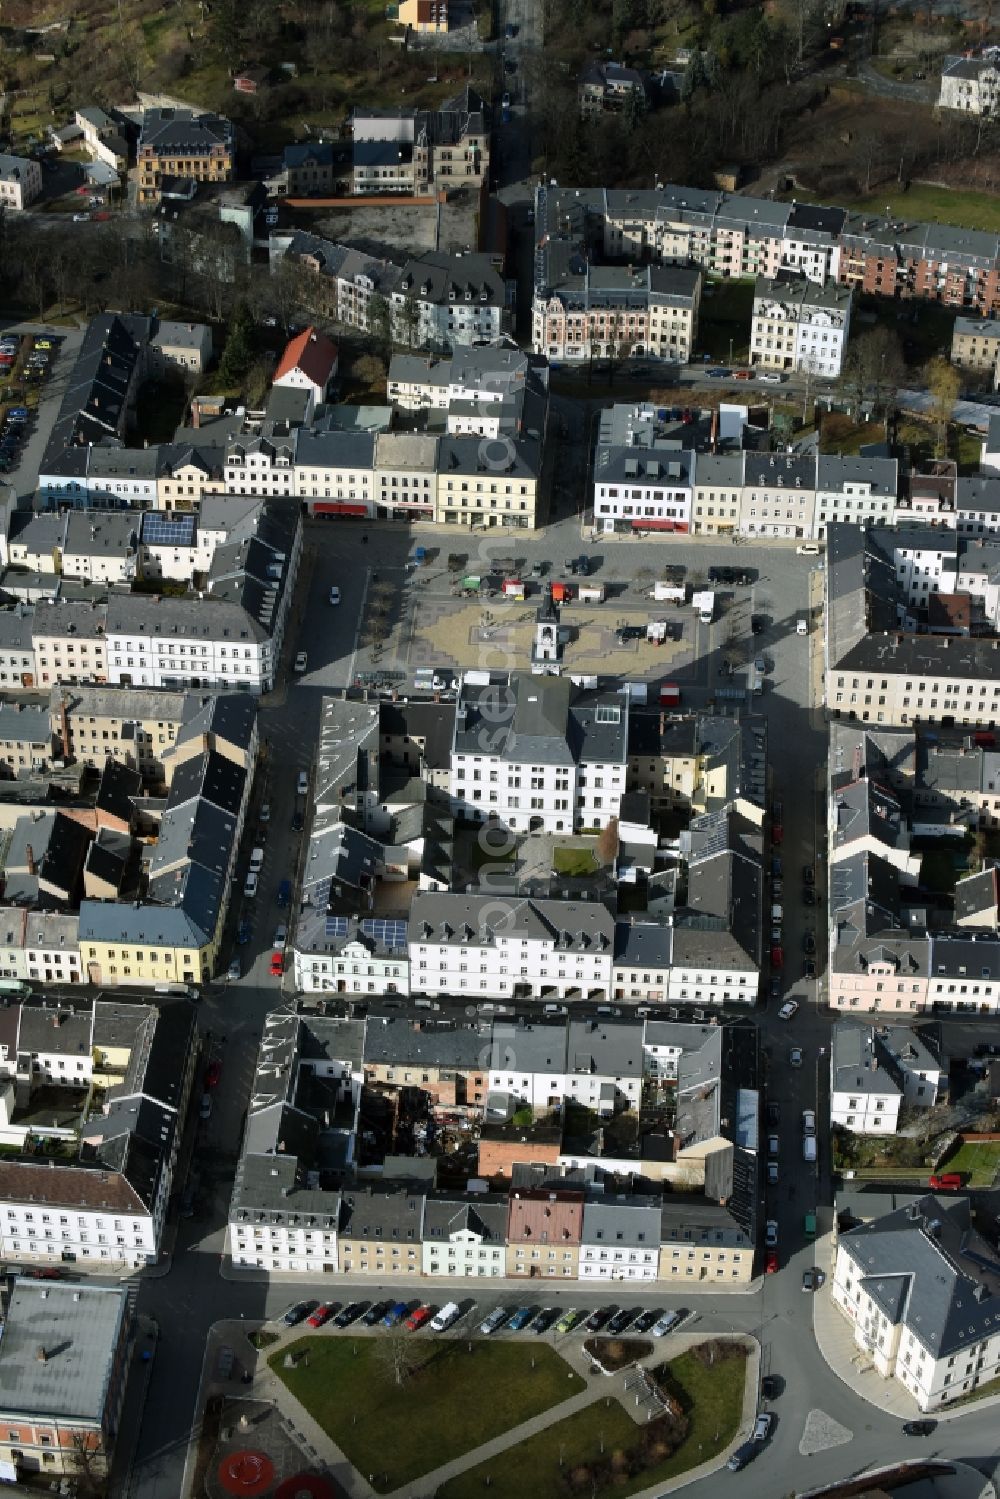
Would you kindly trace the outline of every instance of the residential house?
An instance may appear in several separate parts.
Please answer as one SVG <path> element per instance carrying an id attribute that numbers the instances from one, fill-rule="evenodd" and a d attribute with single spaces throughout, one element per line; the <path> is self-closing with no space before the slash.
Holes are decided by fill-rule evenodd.
<path id="1" fill-rule="evenodd" d="M 42 171 L 38 161 L 0 152 L 0 207 L 10 211 L 22 211 L 40 196 L 42 189 Z"/>
<path id="2" fill-rule="evenodd" d="M 619 63 L 597 60 L 587 63 L 578 77 L 577 85 L 580 113 L 584 119 L 598 118 L 604 113 L 631 114 L 638 115 L 645 111 L 648 103 L 646 81 L 641 71 Z"/>
<path id="3" fill-rule="evenodd" d="M 396 1186 L 383 1190 L 367 1187 L 350 1188 L 341 1193 L 338 1239 L 338 1268 L 345 1275 L 401 1278 L 422 1276 L 423 1271 L 423 1250 L 425 1195 Z"/>
<path id="4" fill-rule="evenodd" d="M 506 1275 L 506 1237 L 508 1214 L 508 1198 L 506 1192 L 477 1193 L 474 1197 L 454 1195 L 438 1197 L 428 1196 L 424 1206 L 422 1271 L 423 1275 L 453 1278 L 497 1278 Z"/>
<path id="5" fill-rule="evenodd" d="M 657 1280 L 659 1268 L 661 1215 L 661 1202 L 657 1198 L 619 1193 L 585 1201 L 579 1260 L 580 1281 L 649 1282 Z"/>
<path id="6" fill-rule="evenodd" d="M 577 1279 L 579 1271 L 579 1259 L 583 1233 L 584 1192 L 575 1188 L 553 1189 L 511 1188 L 507 1232 L 506 1274 L 511 1277 L 535 1279 L 544 1278 Z"/>
<path id="7" fill-rule="evenodd" d="M 1000 106 L 1000 73 L 997 49 L 991 46 L 982 49 L 981 55 L 969 54 L 946 56 L 942 66 L 938 104 L 941 108 L 981 117 L 992 118 Z"/>
<path id="8" fill-rule="evenodd" d="M 330 339 L 310 325 L 289 342 L 275 372 L 273 382 L 274 386 L 307 391 L 312 399 L 307 415 L 307 421 L 315 406 L 325 401 L 338 368 L 338 348 Z"/>
<path id="9" fill-rule="evenodd" d="M 780 270 L 776 277 L 759 276 L 755 285 L 750 341 L 750 364 L 761 368 L 802 373 L 827 378 L 839 378 L 849 335 L 852 290 L 831 280 L 820 285 L 807 276 Z"/>

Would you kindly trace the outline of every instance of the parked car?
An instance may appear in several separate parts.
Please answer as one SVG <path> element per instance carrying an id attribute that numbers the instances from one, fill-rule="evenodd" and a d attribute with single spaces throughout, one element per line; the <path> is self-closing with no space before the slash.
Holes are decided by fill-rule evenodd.
<path id="1" fill-rule="evenodd" d="M 244 886 L 244 896 L 249 899 L 256 897 L 258 886 L 258 876 L 255 872 L 251 871 L 247 874 Z"/>
<path id="2" fill-rule="evenodd" d="M 252 939 L 252 928 L 251 923 L 246 919 L 242 919 L 239 924 L 237 934 L 237 941 L 238 945 L 247 945 Z"/>
<path id="3" fill-rule="evenodd" d="M 779 1167 L 777 1162 L 772 1160 L 767 1163 L 767 1181 L 768 1185 L 777 1185 L 779 1180 Z"/>
<path id="4" fill-rule="evenodd" d="M 814 906 L 816 902 L 815 891 L 813 887 L 806 886 L 803 890 L 802 897 L 802 901 L 805 906 L 810 907 Z"/>
<path id="5" fill-rule="evenodd" d="M 812 864 L 806 864 L 803 869 L 803 878 L 804 884 L 811 886 L 815 884 L 815 873 Z"/>
<path id="6" fill-rule="evenodd" d="M 238 958 L 234 957 L 230 962 L 227 969 L 226 977 L 229 982 L 233 982 L 238 981 L 241 977 L 241 966 Z"/>
<path id="7" fill-rule="evenodd" d="M 383 1320 L 384 1316 L 394 1303 L 384 1300 L 372 1304 L 360 1319 L 362 1325 L 370 1327 Z"/>
<path id="8" fill-rule="evenodd" d="M 816 1115 L 813 1110 L 807 1109 L 802 1111 L 802 1127 L 804 1136 L 813 1138 L 816 1134 Z"/>
<path id="9" fill-rule="evenodd" d="M 816 972 L 815 962 L 812 959 L 808 958 L 803 961 L 803 977 L 810 980 L 815 978 Z"/>
<path id="10" fill-rule="evenodd" d="M 278 888 L 276 900 L 279 909 L 287 908 L 290 902 L 291 892 L 291 881 L 288 879 L 283 879 L 280 883 Z"/>
<path id="11" fill-rule="evenodd" d="M 489 1336 L 501 1327 L 507 1321 L 507 1312 L 504 1307 L 500 1306 L 491 1311 L 480 1325 L 479 1330 L 481 1335 Z"/>
<path id="12" fill-rule="evenodd" d="M 778 1158 L 780 1151 L 780 1142 L 778 1134 L 768 1134 L 767 1141 L 767 1152 L 769 1157 L 773 1159 Z"/>
<path id="13" fill-rule="evenodd" d="M 780 1104 L 775 1100 L 768 1100 L 766 1107 L 766 1121 L 769 1126 L 775 1127 L 780 1124 Z"/>
<path id="14" fill-rule="evenodd" d="M 933 1420 L 924 1420 L 905 1421 L 902 1428 L 903 1433 L 910 1436 L 928 1436 L 935 1431 L 937 1423 Z"/>
<path id="15" fill-rule="evenodd" d="M 332 606 L 336 606 L 340 604 L 341 600 L 341 592 L 339 587 L 335 586 L 330 588 L 329 595 L 329 604 Z"/>
<path id="16" fill-rule="evenodd" d="M 803 949 L 806 954 L 811 956 L 815 954 L 816 946 L 815 937 L 811 931 L 807 931 L 804 935 L 803 940 Z"/>
<path id="17" fill-rule="evenodd" d="M 790 1049 L 789 1058 L 790 1065 L 795 1068 L 801 1068 L 803 1060 L 803 1056 L 802 1049 L 798 1047 L 794 1047 Z"/>
<path id="18" fill-rule="evenodd" d="M 432 1309 L 428 1304 L 422 1304 L 407 1317 L 405 1323 L 406 1328 L 411 1331 L 418 1330 L 431 1320 L 433 1314 Z"/>
<path id="19" fill-rule="evenodd" d="M 318 1304 L 315 1300 L 297 1302 L 286 1311 L 279 1320 L 281 1324 L 290 1327 L 298 1325 L 311 1314 Z"/>
<path id="20" fill-rule="evenodd" d="M 210 1093 L 206 1092 L 202 1094 L 199 1107 L 199 1119 L 206 1122 L 211 1116 L 213 1108 L 213 1101 Z"/>
<path id="21" fill-rule="evenodd" d="M 385 1326 L 390 1328 L 398 1325 L 407 1314 L 407 1304 L 402 1302 L 396 1302 L 389 1306 L 382 1319 Z"/>
<path id="22" fill-rule="evenodd" d="M 767 1248 L 777 1248 L 778 1242 L 778 1224 L 776 1220 L 771 1219 L 766 1221 L 765 1228 L 765 1243 Z"/>
<path id="23" fill-rule="evenodd" d="M 748 1440 L 732 1453 L 726 1464 L 728 1471 L 739 1471 L 752 1461 L 759 1451 L 759 1445 L 752 1440 Z"/>
<path id="24" fill-rule="evenodd" d="M 661 1337 L 666 1335 L 681 1321 L 682 1313 L 677 1310 L 671 1310 L 663 1313 L 651 1329 L 653 1337 Z"/>
<path id="25" fill-rule="evenodd" d="M 777 1273 L 779 1269 L 779 1262 L 777 1250 L 771 1250 L 767 1252 L 765 1266 L 765 1273 L 770 1274 Z"/>
<path id="26" fill-rule="evenodd" d="M 308 1325 L 314 1328 L 318 1328 L 325 1324 L 333 1315 L 336 1309 L 337 1303 L 321 1303 L 306 1319 Z"/>
<path id="27" fill-rule="evenodd" d="M 344 1328 L 358 1320 L 368 1308 L 369 1304 L 367 1300 L 348 1302 L 334 1320 L 337 1327 Z"/>
<path id="28" fill-rule="evenodd" d="M 555 1325 L 555 1333 L 562 1335 L 567 1334 L 572 1330 L 579 1320 L 579 1314 L 576 1308 L 569 1308 L 564 1312 Z"/>
<path id="29" fill-rule="evenodd" d="M 293 667 L 294 673 L 301 674 L 306 672 L 308 664 L 308 653 L 303 651 L 297 653 L 294 659 Z"/>
<path id="30" fill-rule="evenodd" d="M 661 1315 L 660 1310 L 655 1308 L 641 1311 L 632 1325 L 632 1332 L 638 1334 L 648 1333 L 657 1323 Z"/>
<path id="31" fill-rule="evenodd" d="M 760 1385 L 761 1394 L 762 1398 L 770 1400 L 776 1399 L 780 1392 L 780 1386 L 779 1381 L 775 1375 L 766 1375 L 761 1378 Z"/>
<path id="32" fill-rule="evenodd" d="M 283 975 L 284 971 L 284 956 L 282 952 L 273 952 L 271 956 L 270 967 L 270 975 L 279 977 Z"/>
<path id="33" fill-rule="evenodd" d="M 534 1313 L 534 1308 L 530 1306 L 523 1306 L 516 1309 L 507 1324 L 507 1330 L 511 1332 L 518 1332 L 524 1329 L 531 1320 Z"/>
<path id="34" fill-rule="evenodd" d="M 962 1174 L 955 1172 L 930 1174 L 928 1186 L 933 1190 L 960 1190 L 963 1183 Z"/>
<path id="35" fill-rule="evenodd" d="M 284 951 L 287 941 L 287 927 L 283 922 L 277 926 L 272 943 L 272 947 L 277 951 Z"/>
<path id="36" fill-rule="evenodd" d="M 204 1082 L 207 1089 L 214 1089 L 218 1084 L 221 1078 L 222 1066 L 221 1061 L 217 1058 L 213 1058 L 209 1063 L 206 1069 Z"/>
<path id="37" fill-rule="evenodd" d="M 448 1302 L 440 1309 L 430 1322 L 431 1331 L 444 1331 L 454 1323 L 461 1315 L 461 1310 L 458 1304 L 454 1302 Z"/>
<path id="38" fill-rule="evenodd" d="M 587 1331 L 593 1333 L 601 1331 L 614 1315 L 617 1309 L 613 1306 L 596 1309 L 587 1319 L 585 1325 Z"/>
<path id="39" fill-rule="evenodd" d="M 755 1442 L 762 1442 L 767 1440 L 775 1417 L 770 1413 L 765 1412 L 759 1414 L 756 1419 L 751 1440 Z"/>
<path id="40" fill-rule="evenodd" d="M 784 1021 L 790 1020 L 797 1012 L 800 1006 L 798 1002 L 793 1000 L 787 1000 L 781 1007 L 778 1012 L 778 1018 Z"/>
<path id="41" fill-rule="evenodd" d="M 824 1277 L 821 1271 L 814 1267 L 803 1271 L 802 1284 L 802 1291 L 810 1293 L 814 1292 L 821 1286 Z"/>
<path id="42" fill-rule="evenodd" d="M 637 1314 L 638 1308 L 622 1308 L 613 1316 L 607 1324 L 607 1331 L 609 1335 L 617 1336 L 626 1330 L 633 1321 Z"/>

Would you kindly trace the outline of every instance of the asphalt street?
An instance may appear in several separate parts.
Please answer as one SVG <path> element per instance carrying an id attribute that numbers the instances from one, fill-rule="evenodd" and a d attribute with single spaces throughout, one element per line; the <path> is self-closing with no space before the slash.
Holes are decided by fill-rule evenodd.
<path id="1" fill-rule="evenodd" d="M 760 579 L 735 608 L 768 614 L 768 633 L 755 639 L 773 662 L 765 694 L 755 705 L 767 717 L 772 794 L 784 803 L 784 994 L 798 998 L 802 1007 L 790 1023 L 777 1020 L 778 999 L 769 1000 L 760 1017 L 770 1095 L 781 1100 L 779 1181 L 766 1206 L 779 1225 L 780 1270 L 746 1294 L 668 1294 L 666 1289 L 558 1287 L 543 1293 L 551 1305 L 593 1307 L 604 1303 L 685 1306 L 697 1313 L 706 1334 L 733 1330 L 755 1334 L 763 1342 L 763 1371 L 781 1376 L 784 1391 L 774 1404 L 778 1424 L 765 1456 L 725 1482 L 737 1493 L 768 1497 L 858 1472 L 894 1453 L 908 1452 L 897 1422 L 860 1400 L 823 1362 L 811 1333 L 811 1297 L 801 1291 L 802 1272 L 814 1255 L 802 1229 L 805 1210 L 832 1201 L 823 1129 L 818 1178 L 801 1158 L 801 1110 L 817 1104 L 817 1074 L 830 1025 L 801 969 L 804 931 L 821 930 L 822 908 L 802 905 L 801 865 L 819 865 L 820 775 L 826 752 L 821 716 L 807 709 L 807 642 L 793 632 L 795 615 L 807 604 L 811 560 L 787 548 L 704 546 L 689 540 L 664 544 L 664 554 L 702 568 L 717 559 L 758 571 Z M 129 1492 L 136 1499 L 175 1499 L 180 1492 L 207 1331 L 220 1318 L 263 1319 L 303 1296 L 347 1298 L 353 1286 L 340 1282 L 311 1283 L 290 1276 L 271 1284 L 220 1278 L 228 1205 L 263 1018 L 279 999 L 279 981 L 269 975 L 270 937 L 285 914 L 275 904 L 278 884 L 295 873 L 302 838 L 291 831 L 297 771 L 310 767 L 322 693 L 343 680 L 351 659 L 366 571 L 396 569 L 400 588 L 421 588 L 403 568 L 416 537 L 403 527 L 371 528 L 367 545 L 356 527 L 310 527 L 311 575 L 287 649 L 309 649 L 309 670 L 261 706 L 261 735 L 267 746 L 267 768 L 257 797 L 270 803 L 270 821 L 262 831 L 265 860 L 258 896 L 237 904 L 252 926 L 252 940 L 239 950 L 246 972 L 238 983 L 214 986 L 199 1010 L 209 1052 L 222 1058 L 223 1072 L 210 1121 L 198 1124 L 193 1157 L 195 1216 L 180 1219 L 170 1273 L 141 1280 L 139 1306 L 162 1327 Z M 972 1413 L 938 1428 L 932 1451 L 977 1460 L 996 1473 L 1000 1431 L 994 1413 Z M 798 1451 L 805 1424 L 812 1410 L 822 1411 L 852 1433 L 850 1443 L 809 1458 Z M 558 557 L 571 540 L 580 551 L 580 517 L 568 515 L 543 539 L 518 541 L 518 550 Z M 603 541 L 589 550 L 622 575 L 648 558 L 648 546 Z M 462 1283 L 484 1310 L 495 1300 L 484 1287 Z M 337 582 L 345 595 L 338 609 L 327 603 L 330 584 Z M 707 648 L 719 653 L 721 625 L 712 627 Z M 402 1297 L 432 1290 L 423 1283 L 399 1287 Z M 714 1479 L 694 1485 L 691 1492 L 715 1494 Z M 379 1288 L 358 1282 L 356 1294 L 374 1296 Z M 792 1045 L 802 1049 L 802 1067 L 790 1063 Z M 500 1301 L 519 1303 L 518 1291 L 505 1290 Z M 251 824 L 243 857 L 259 836 Z M 446 1286 L 434 1286 L 436 1300 L 446 1300 Z"/>

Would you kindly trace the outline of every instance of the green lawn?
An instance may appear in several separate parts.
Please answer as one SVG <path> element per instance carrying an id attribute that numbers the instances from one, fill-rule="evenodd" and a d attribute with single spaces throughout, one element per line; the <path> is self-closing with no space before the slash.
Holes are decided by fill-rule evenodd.
<path id="1" fill-rule="evenodd" d="M 939 1171 L 959 1172 L 970 1179 L 966 1184 L 975 1187 L 990 1187 L 1000 1166 L 1000 1142 L 964 1142 L 955 1153 L 939 1166 Z"/>
<path id="2" fill-rule="evenodd" d="M 356 1339 L 349 1336 L 305 1337 L 292 1345 L 292 1353 L 308 1351 L 309 1361 L 293 1369 L 284 1368 L 285 1349 L 270 1361 L 274 1371 L 365 1477 L 375 1472 L 375 1490 L 385 1492 L 415 1483 L 421 1476 L 581 1391 L 585 1382 L 550 1348 L 536 1344 L 471 1342 L 446 1341 L 414 1340 L 423 1363 L 400 1389 L 379 1360 L 381 1337 Z"/>
<path id="3" fill-rule="evenodd" d="M 914 183 L 904 192 L 888 185 L 865 197 L 849 198 L 839 195 L 809 194 L 797 189 L 795 195 L 799 201 L 829 203 L 835 200 L 837 206 L 884 217 L 888 206 L 893 217 L 904 222 L 934 221 L 994 232 L 1000 230 L 1000 199 L 994 195 L 965 189 L 949 189 L 928 184 Z"/>
<path id="4" fill-rule="evenodd" d="M 438 1490 L 437 1499 L 478 1499 L 485 1491 L 494 1499 L 522 1499 L 526 1492 L 549 1496 L 579 1492 L 587 1496 L 611 1493 L 618 1499 L 669 1482 L 723 1450 L 733 1439 L 741 1418 L 746 1368 L 745 1358 L 734 1358 L 707 1368 L 689 1353 L 668 1364 L 671 1379 L 691 1424 L 686 1438 L 669 1457 L 642 1472 L 629 1474 L 624 1455 L 637 1446 L 648 1428 L 638 1427 L 614 1397 L 608 1407 L 602 1402 L 553 1425 L 527 1441 L 451 1480 Z M 613 1471 L 578 1489 L 569 1489 L 568 1472 L 602 1460 L 610 1457 Z M 530 1490 L 526 1488 L 525 1475 L 531 1474 Z"/>
<path id="5" fill-rule="evenodd" d="M 554 849 L 552 858 L 553 868 L 556 873 L 573 877 L 585 877 L 596 872 L 598 866 L 593 850 L 589 847 L 562 846 Z"/>

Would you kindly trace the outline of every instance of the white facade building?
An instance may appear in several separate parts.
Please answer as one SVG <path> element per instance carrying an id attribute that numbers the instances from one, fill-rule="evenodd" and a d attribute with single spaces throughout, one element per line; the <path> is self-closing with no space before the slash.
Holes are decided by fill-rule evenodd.
<path id="1" fill-rule="evenodd" d="M 649 1282 L 657 1279 L 660 1244 L 660 1207 L 652 1200 L 619 1195 L 585 1203 L 578 1272 L 580 1281 Z"/>

